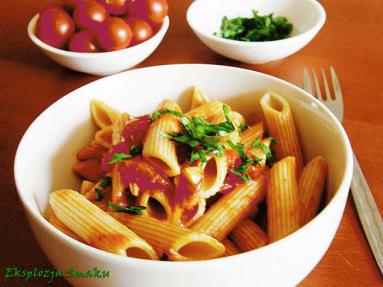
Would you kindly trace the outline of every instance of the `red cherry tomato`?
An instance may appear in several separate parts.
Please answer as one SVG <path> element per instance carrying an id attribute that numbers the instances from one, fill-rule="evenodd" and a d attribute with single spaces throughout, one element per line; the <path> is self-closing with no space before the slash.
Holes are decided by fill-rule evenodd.
<path id="1" fill-rule="evenodd" d="M 130 6 L 127 13 L 131 16 L 135 16 L 139 18 L 144 19 L 148 18 L 152 21 L 157 24 L 161 24 L 168 13 L 168 4 L 166 0 L 135 0 Z"/>
<path id="2" fill-rule="evenodd" d="M 77 32 L 73 35 L 69 41 L 68 49 L 71 51 L 76 52 L 80 52 L 93 53 L 98 51 L 94 37 L 92 33 L 88 31 L 82 31 Z"/>
<path id="3" fill-rule="evenodd" d="M 133 34 L 133 39 L 132 44 L 137 44 L 145 41 L 153 36 L 153 30 L 151 26 L 145 21 L 141 19 L 134 17 L 129 17 L 131 18 L 127 18 L 124 20 L 128 23 L 132 30 Z"/>
<path id="4" fill-rule="evenodd" d="M 110 51 L 122 49 L 128 47 L 132 39 L 132 35 L 133 35 L 132 31 L 129 26 L 125 21 L 120 18 L 116 17 L 109 17 L 104 23 L 100 25 L 96 32 L 96 38 L 98 43 L 100 47 L 106 51 Z"/>
<path id="5" fill-rule="evenodd" d="M 68 12 L 67 10 L 67 6 L 66 6 L 63 4 L 59 2 L 52 2 L 48 4 L 47 4 L 43 10 L 44 12 L 44 10 L 53 9 L 60 9 Z"/>
<path id="6" fill-rule="evenodd" d="M 71 18 L 64 10 L 55 8 L 51 8 L 43 11 L 40 15 L 36 25 L 36 36 L 42 41 L 51 46 L 58 48 L 63 48 L 67 41 L 74 32 L 75 28 L 73 21 Z"/>
<path id="7" fill-rule="evenodd" d="M 98 0 L 99 3 L 105 7 L 105 8 L 110 14 L 115 15 L 120 15 L 124 14 L 127 10 L 132 0 Z"/>
<path id="8" fill-rule="evenodd" d="M 96 30 L 101 23 L 103 23 L 108 16 L 107 12 L 104 7 L 100 4 L 94 1 L 87 1 L 89 2 L 80 3 L 75 9 L 73 13 L 74 22 L 79 29 L 90 30 Z"/>
<path id="9" fill-rule="evenodd" d="M 87 1 L 89 0 L 64 0 L 64 4 L 69 7 L 73 9 L 78 5 Z"/>

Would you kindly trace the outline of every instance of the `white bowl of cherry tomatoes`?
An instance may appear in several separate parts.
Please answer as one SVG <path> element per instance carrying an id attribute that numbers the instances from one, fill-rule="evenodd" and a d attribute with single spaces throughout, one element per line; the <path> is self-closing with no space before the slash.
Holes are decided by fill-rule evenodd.
<path id="1" fill-rule="evenodd" d="M 66 0 L 62 3 L 52 3 L 48 5 L 38 14 L 33 17 L 28 25 L 28 34 L 32 41 L 49 57 L 60 64 L 70 69 L 90 74 L 103 76 L 113 74 L 131 68 L 146 59 L 158 46 L 169 28 L 168 5 L 166 0 Z"/>

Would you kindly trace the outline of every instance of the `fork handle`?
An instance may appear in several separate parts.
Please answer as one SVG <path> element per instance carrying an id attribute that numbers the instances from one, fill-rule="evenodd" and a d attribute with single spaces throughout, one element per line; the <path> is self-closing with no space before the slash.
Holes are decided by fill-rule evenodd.
<path id="1" fill-rule="evenodd" d="M 353 197 L 359 217 L 371 248 L 382 275 L 383 275 L 383 223 L 377 206 L 359 164 L 355 154 L 353 154 L 354 172 L 351 187 Z"/>

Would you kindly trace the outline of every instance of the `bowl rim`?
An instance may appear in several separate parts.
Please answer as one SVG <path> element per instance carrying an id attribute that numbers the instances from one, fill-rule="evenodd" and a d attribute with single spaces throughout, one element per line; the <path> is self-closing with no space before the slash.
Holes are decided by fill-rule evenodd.
<path id="1" fill-rule="evenodd" d="M 314 0 L 299 0 L 309 2 L 319 12 L 320 16 L 318 20 L 314 25 L 304 32 L 299 33 L 296 35 L 282 39 L 269 41 L 260 41 L 248 42 L 223 38 L 219 36 L 211 35 L 198 29 L 191 19 L 192 9 L 200 3 L 208 0 L 194 0 L 190 5 L 187 10 L 186 17 L 189 25 L 195 33 L 197 33 L 205 37 L 223 44 L 230 44 L 234 45 L 247 47 L 264 46 L 272 44 L 278 44 L 291 42 L 301 38 L 304 38 L 308 35 L 312 33 L 316 34 L 323 26 L 326 20 L 326 13 L 323 7 L 318 1 Z M 233 1 L 233 5 L 235 5 L 235 1 Z"/>
<path id="2" fill-rule="evenodd" d="M 95 258 L 99 258 L 107 262 L 112 262 L 124 264 L 132 263 L 139 267 L 154 268 L 158 267 L 167 268 L 180 268 L 180 270 L 186 266 L 189 268 L 196 268 L 212 266 L 218 264 L 224 264 L 228 261 L 241 261 L 245 256 L 250 256 L 255 253 L 261 253 L 292 240 L 324 216 L 338 201 L 342 200 L 343 193 L 348 193 L 351 182 L 353 167 L 353 159 L 351 146 L 346 132 L 341 124 L 328 108 L 317 99 L 299 87 L 279 78 L 266 74 L 251 70 L 235 67 L 221 65 L 203 64 L 170 64 L 166 65 L 151 66 L 127 71 L 102 78 L 82 86 L 60 98 L 45 109 L 29 126 L 23 135 L 16 150 L 14 161 L 14 178 L 18 195 L 27 214 L 33 218 L 34 222 L 51 235 L 66 245 L 70 245 L 74 248 L 86 253 Z M 296 90 L 314 102 L 329 117 L 340 133 L 339 135 L 343 142 L 345 147 L 345 169 L 339 186 L 332 198 L 320 212 L 312 220 L 284 238 L 252 251 L 245 252 L 231 256 L 199 261 L 158 261 L 121 256 L 101 250 L 80 242 L 63 233 L 50 224 L 41 212 L 34 207 L 32 203 L 27 197 L 22 190 L 21 180 L 18 176 L 18 171 L 22 163 L 19 157 L 25 141 L 31 131 L 43 116 L 51 109 L 59 105 L 64 101 L 75 98 L 78 91 L 103 81 L 107 82 L 110 81 L 110 77 L 123 77 L 133 73 L 141 73 L 147 70 L 154 70 L 169 69 L 173 68 L 218 69 L 227 69 L 255 75 L 272 80 Z"/>
<path id="3" fill-rule="evenodd" d="M 69 57 L 86 58 L 94 58 L 102 56 L 117 56 L 120 54 L 128 53 L 135 50 L 138 50 L 144 46 L 154 45 L 158 41 L 162 39 L 168 29 L 170 22 L 169 16 L 166 16 L 163 21 L 159 30 L 150 38 L 145 41 L 138 44 L 134 46 L 118 50 L 92 53 L 82 52 L 75 52 L 56 48 L 47 44 L 39 39 L 35 34 L 35 29 L 37 21 L 41 13 L 36 13 L 31 19 L 28 24 L 27 28 L 27 32 L 29 37 L 35 45 L 42 49 L 58 55 Z"/>

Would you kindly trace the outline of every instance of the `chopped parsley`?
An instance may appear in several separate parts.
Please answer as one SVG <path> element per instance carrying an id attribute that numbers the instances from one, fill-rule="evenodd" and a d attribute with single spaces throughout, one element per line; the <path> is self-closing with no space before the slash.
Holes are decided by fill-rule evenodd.
<path id="1" fill-rule="evenodd" d="M 118 205 L 115 204 L 109 201 L 108 204 L 108 208 L 112 209 L 117 212 L 121 212 L 138 215 L 142 215 L 143 214 L 143 210 L 147 208 L 143 206 L 133 206 L 125 207 Z"/>
<path id="2" fill-rule="evenodd" d="M 134 145 L 133 144 L 130 148 L 130 152 L 129 154 L 122 152 L 115 153 L 108 162 L 109 164 L 113 164 L 119 162 L 123 160 L 129 159 L 140 153 L 140 150 Z"/>
<path id="3" fill-rule="evenodd" d="M 222 38 L 247 42 L 270 41 L 283 39 L 290 35 L 293 28 L 293 24 L 289 23 L 286 17 L 274 17 L 272 13 L 268 15 L 259 16 L 257 10 L 252 10 L 253 14 L 251 18 L 238 17 L 230 19 L 225 16 L 222 19 L 220 33 L 215 32 L 214 35 L 222 36 Z"/>
<path id="4" fill-rule="evenodd" d="M 102 179 L 99 184 L 98 187 L 95 188 L 96 196 L 95 194 L 95 199 L 96 201 L 100 201 L 104 198 L 103 191 L 106 188 L 111 185 L 112 181 L 112 178 L 109 176 L 107 176 Z"/>
<path id="5" fill-rule="evenodd" d="M 166 114 L 172 114 L 178 117 L 183 117 L 184 115 L 182 113 L 175 111 L 167 109 L 159 111 L 157 111 L 153 112 L 152 115 L 152 121 L 156 121 L 161 115 Z"/>
<path id="6" fill-rule="evenodd" d="M 182 132 L 164 135 L 171 140 L 187 145 L 192 148 L 190 162 L 193 162 L 200 159 L 203 162 L 207 162 L 206 155 L 211 155 L 222 156 L 222 151 L 226 148 L 217 136 L 224 136 L 236 130 L 231 120 L 229 109 L 225 104 L 223 107 L 226 121 L 219 124 L 212 124 L 208 122 L 201 117 L 197 116 L 190 118 L 184 117 L 186 116 L 181 117 Z"/>
<path id="7" fill-rule="evenodd" d="M 245 172 L 249 169 L 248 164 L 256 165 L 257 164 L 261 161 L 259 158 L 249 158 L 246 154 L 244 150 L 244 145 L 239 143 L 240 144 L 236 144 L 229 140 L 228 139 L 228 143 L 232 149 L 236 151 L 239 155 L 242 161 L 241 165 L 235 168 L 231 168 L 231 172 L 236 175 L 240 177 L 243 181 L 247 181 L 250 180 L 250 176 Z"/>
<path id="8" fill-rule="evenodd" d="M 266 159 L 266 164 L 269 168 L 270 167 L 275 163 L 276 159 L 275 155 L 270 148 L 270 147 L 265 144 L 258 139 L 257 139 L 252 143 L 252 147 L 256 148 L 260 148 L 265 153 Z M 270 145 L 272 146 L 276 144 L 277 143 L 275 139 L 271 137 L 268 138 L 269 141 L 270 139 Z"/>
<path id="9" fill-rule="evenodd" d="M 245 125 L 241 123 L 240 122 L 239 128 L 242 133 L 244 131 L 251 128 L 249 125 Z"/>

